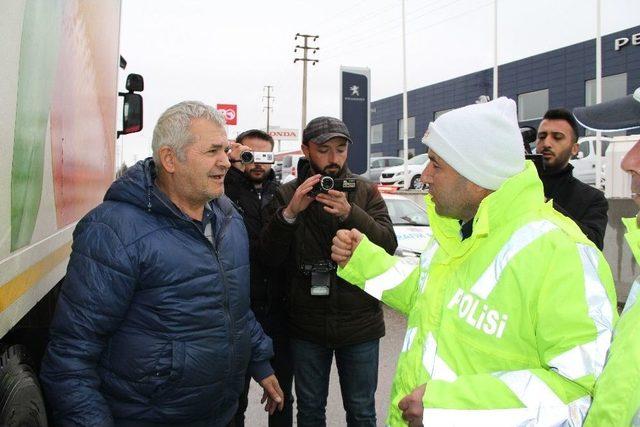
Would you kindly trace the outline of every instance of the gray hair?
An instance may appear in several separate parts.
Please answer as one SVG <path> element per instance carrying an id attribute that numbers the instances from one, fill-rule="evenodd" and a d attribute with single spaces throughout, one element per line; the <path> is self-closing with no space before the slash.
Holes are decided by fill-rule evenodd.
<path id="1" fill-rule="evenodd" d="M 192 136 L 189 129 L 192 119 L 205 119 L 211 121 L 224 129 L 226 124 L 224 116 L 214 108 L 199 101 L 184 101 L 168 108 L 160 117 L 154 129 L 152 141 L 152 154 L 156 165 L 160 166 L 159 151 L 162 146 L 168 146 L 175 150 L 177 156 L 180 161 L 186 160 L 184 150 L 192 142 Z"/>

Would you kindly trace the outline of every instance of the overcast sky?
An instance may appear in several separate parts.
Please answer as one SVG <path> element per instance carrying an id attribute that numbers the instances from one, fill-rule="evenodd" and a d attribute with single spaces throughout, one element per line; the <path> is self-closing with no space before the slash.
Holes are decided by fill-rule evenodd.
<path id="1" fill-rule="evenodd" d="M 274 99 L 271 126 L 299 127 L 301 119 L 302 64 L 294 62 L 295 33 L 318 34 L 318 65 L 308 67 L 308 119 L 321 115 L 339 115 L 339 69 L 341 65 L 371 68 L 371 99 L 375 100 L 401 93 L 402 86 L 401 0 L 238 0 L 225 2 L 206 0 L 123 0 L 120 51 L 129 63 L 124 73 L 141 73 L 145 79 L 144 101 L 145 127 L 142 133 L 124 136 L 124 157 L 127 163 L 150 155 L 150 144 L 154 123 L 167 107 L 183 100 L 196 99 L 210 104 L 225 103 L 238 104 L 238 126 L 228 127 L 230 138 L 248 128 L 264 128 L 266 124 L 263 98 L 265 85 L 274 86 Z M 406 0 L 407 32 L 407 85 L 409 90 L 493 66 L 493 0 Z M 595 37 L 596 0 L 498 0 L 498 61 L 502 64 Z M 640 0 L 602 0 L 602 35 L 640 24 Z"/>

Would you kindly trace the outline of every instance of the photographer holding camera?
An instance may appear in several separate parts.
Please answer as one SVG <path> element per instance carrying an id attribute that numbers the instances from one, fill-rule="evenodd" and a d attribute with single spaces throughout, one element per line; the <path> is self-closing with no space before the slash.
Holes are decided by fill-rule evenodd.
<path id="1" fill-rule="evenodd" d="M 376 426 L 374 397 L 377 385 L 379 338 L 384 335 L 383 313 L 378 302 L 359 289 L 349 286 L 336 276 L 335 265 L 331 260 L 332 238 L 339 229 L 359 228 L 389 253 L 394 253 L 397 243 L 385 203 L 375 186 L 351 174 L 346 164 L 349 146 L 352 142 L 348 129 L 341 120 L 330 117 L 318 117 L 310 122 L 303 131 L 302 150 L 306 156 L 298 162 L 298 176 L 296 180 L 281 186 L 267 210 L 272 215 L 261 236 L 262 250 L 268 255 L 270 264 L 284 269 L 287 276 L 287 306 L 298 410 L 297 421 L 299 426 L 317 426 L 326 424 L 325 411 L 332 360 L 335 355 L 348 426 Z"/>
<path id="2" fill-rule="evenodd" d="M 292 404 L 291 389 L 293 372 L 289 355 L 289 344 L 283 307 L 284 292 L 283 285 L 283 277 L 274 269 L 268 268 L 260 258 L 259 247 L 259 235 L 265 223 L 264 208 L 273 198 L 279 185 L 275 179 L 275 174 L 271 167 L 274 160 L 273 151 L 274 139 L 262 130 L 252 129 L 237 135 L 235 143 L 230 144 L 229 160 L 232 166 L 226 174 L 224 182 L 225 194 L 235 203 L 243 218 L 249 237 L 250 275 L 250 294 L 251 308 L 266 334 L 272 339 L 274 352 L 271 364 L 285 396 L 284 410 L 274 412 L 269 418 L 269 426 L 292 426 Z M 238 409 L 234 418 L 234 427 L 244 427 L 244 416 L 248 403 L 248 394 L 251 377 L 247 375 L 245 381 L 245 387 L 240 399 Z"/>

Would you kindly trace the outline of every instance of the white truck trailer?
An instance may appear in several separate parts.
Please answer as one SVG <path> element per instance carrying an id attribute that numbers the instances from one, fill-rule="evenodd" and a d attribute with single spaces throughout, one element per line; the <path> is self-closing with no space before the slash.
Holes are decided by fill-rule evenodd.
<path id="1" fill-rule="evenodd" d="M 37 379 L 40 360 L 46 344 L 48 327 L 55 304 L 57 286 L 63 278 L 71 250 L 73 230 L 78 220 L 100 202 L 115 173 L 115 146 L 117 135 L 139 131 L 142 127 L 142 97 L 134 92 L 143 90 L 142 76 L 132 74 L 127 79 L 128 92 L 118 93 L 118 67 L 126 64 L 119 54 L 121 0 L 13 0 L 0 2 L 0 148 L 0 425 L 47 425 L 45 406 Z M 117 130 L 118 94 L 124 98 L 122 131 Z"/>

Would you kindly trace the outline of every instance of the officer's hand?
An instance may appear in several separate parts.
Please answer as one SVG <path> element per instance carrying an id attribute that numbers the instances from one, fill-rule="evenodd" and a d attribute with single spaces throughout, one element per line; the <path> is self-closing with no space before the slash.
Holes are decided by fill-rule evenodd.
<path id="1" fill-rule="evenodd" d="M 305 180 L 296 190 L 290 202 L 283 212 L 286 217 L 291 218 L 296 217 L 299 213 L 307 208 L 314 199 L 313 197 L 309 197 L 308 193 L 310 192 L 315 184 L 319 182 L 321 175 L 317 174 Z"/>
<path id="2" fill-rule="evenodd" d="M 284 394 L 280 387 L 275 375 L 272 374 L 259 382 L 264 391 L 261 401 L 263 403 L 267 402 L 265 405 L 265 410 L 271 415 L 275 412 L 276 408 L 282 412 L 284 405 Z"/>
<path id="3" fill-rule="evenodd" d="M 346 193 L 335 190 L 329 190 L 327 194 L 321 193 L 316 196 L 316 200 L 325 205 L 323 209 L 327 212 L 343 220 L 345 220 L 349 215 L 351 211 L 351 206 L 346 197 Z"/>
<path id="4" fill-rule="evenodd" d="M 331 256 L 332 260 L 342 267 L 344 267 L 349 261 L 352 254 L 355 250 L 362 239 L 363 235 L 360 231 L 354 228 L 350 230 L 338 230 L 335 237 L 333 239 L 332 252 Z"/>
<path id="5" fill-rule="evenodd" d="M 244 171 L 245 166 L 240 160 L 241 153 L 247 151 L 251 151 L 251 148 L 245 145 L 239 144 L 235 142 L 229 142 L 229 149 L 228 153 L 229 160 L 232 166 L 241 171 Z"/>
<path id="6" fill-rule="evenodd" d="M 423 398 L 427 384 L 418 387 L 410 394 L 404 397 L 398 404 L 399 409 L 402 411 L 402 418 L 409 423 L 409 427 L 423 427 L 423 421 L 422 423 L 424 407 L 423 406 Z"/>

